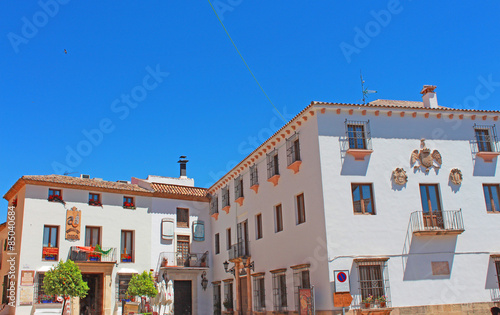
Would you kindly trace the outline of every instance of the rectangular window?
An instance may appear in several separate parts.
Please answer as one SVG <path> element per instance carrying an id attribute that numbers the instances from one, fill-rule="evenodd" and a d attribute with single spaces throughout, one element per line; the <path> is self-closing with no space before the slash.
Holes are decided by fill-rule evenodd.
<path id="1" fill-rule="evenodd" d="M 258 185 L 259 184 L 258 179 L 257 165 L 253 164 L 255 165 L 250 166 L 250 186 Z"/>
<path id="2" fill-rule="evenodd" d="M 496 131 L 496 125 L 484 125 L 482 126 L 474 124 L 475 137 L 475 141 L 477 144 L 477 148 L 478 152 L 497 152 L 497 143 L 498 141 Z"/>
<path id="3" fill-rule="evenodd" d="M 500 203 L 499 199 L 500 191 L 500 185 L 496 184 L 484 184 L 483 187 L 485 199 L 486 204 L 487 212 L 498 213 L 500 212 Z"/>
<path id="4" fill-rule="evenodd" d="M 440 203 L 438 184 L 421 184 L 420 187 L 421 199 L 423 211 L 423 222 L 425 227 L 440 228 L 444 228 L 444 224 L 443 217 L 441 210 L 441 201 Z"/>
<path id="5" fill-rule="evenodd" d="M 287 150 L 287 164 L 290 165 L 295 162 L 301 160 L 300 155 L 300 146 L 298 134 L 295 134 L 286 140 Z"/>
<path id="6" fill-rule="evenodd" d="M 285 271 L 281 273 L 273 273 L 273 295 L 274 307 L 274 311 L 278 311 L 282 312 L 287 310 L 287 293 L 286 280 L 286 276 Z"/>
<path id="7" fill-rule="evenodd" d="M 370 149 L 371 136 L 369 126 L 369 121 L 351 121 L 345 120 L 346 132 L 346 137 L 348 141 L 349 149 Z"/>
<path id="8" fill-rule="evenodd" d="M 230 206 L 229 195 L 229 188 L 227 186 L 222 189 L 222 207 Z"/>
<path id="9" fill-rule="evenodd" d="M 240 198 L 244 197 L 243 192 L 243 180 L 241 176 L 239 176 L 234 180 L 235 192 L 235 200 L 239 198 Z"/>
<path id="10" fill-rule="evenodd" d="M 48 197 L 48 201 L 55 201 L 53 202 L 61 201 L 63 200 L 62 191 L 62 190 L 53 189 L 49 189 Z"/>
<path id="11" fill-rule="evenodd" d="M 255 218 L 256 222 L 256 239 L 261 239 L 263 237 L 262 224 L 262 214 L 257 214 Z"/>
<path id="12" fill-rule="evenodd" d="M 102 206 L 102 204 L 100 200 L 100 196 L 99 194 L 89 193 L 89 205 L 96 206 Z"/>
<path id="13" fill-rule="evenodd" d="M 189 267 L 190 249 L 190 236 L 178 235 L 177 238 L 177 265 L 180 266 L 185 266 Z"/>
<path id="14" fill-rule="evenodd" d="M 116 292 L 118 292 L 118 301 L 127 300 L 131 299 L 126 294 L 129 284 L 130 281 L 132 277 L 132 274 L 118 274 L 117 277 L 117 285 L 118 287 Z"/>
<path id="15" fill-rule="evenodd" d="M 216 283 L 213 283 L 213 299 L 214 311 L 214 315 L 221 315 L 222 313 L 221 291 L 221 286 L 220 282 Z"/>
<path id="16" fill-rule="evenodd" d="M 189 226 L 189 210 L 185 208 L 177 208 L 177 227 L 182 228 L 188 228 Z"/>
<path id="17" fill-rule="evenodd" d="M 50 226 L 44 225 L 43 241 L 42 260 L 58 261 L 59 248 L 58 239 L 58 234 L 59 226 Z"/>
<path id="18" fill-rule="evenodd" d="M 134 199 L 135 198 L 131 197 L 124 196 L 123 199 L 123 207 L 129 209 L 135 209 Z"/>
<path id="19" fill-rule="evenodd" d="M 227 281 L 229 282 L 224 282 L 224 304 L 226 304 L 226 301 L 229 305 L 227 306 L 229 307 L 225 306 L 227 312 L 228 309 L 233 309 L 234 311 L 233 296 L 233 282 L 231 281 Z"/>
<path id="20" fill-rule="evenodd" d="M 121 233 L 121 262 L 133 262 L 134 260 L 134 233 L 135 232 L 131 231 L 122 230 Z"/>
<path id="21" fill-rule="evenodd" d="M 216 232 L 214 241 L 215 245 L 215 254 L 219 254 L 220 252 L 220 236 L 218 232 L 217 234 Z"/>
<path id="22" fill-rule="evenodd" d="M 305 222 L 306 221 L 305 210 L 304 194 L 303 193 L 296 196 L 297 217 L 297 224 L 301 224 Z"/>
<path id="23" fill-rule="evenodd" d="M 299 311 L 299 289 L 309 289 L 310 287 L 310 278 L 309 269 L 307 268 L 302 268 L 300 269 L 295 269 L 294 272 L 294 286 L 295 306 L 297 311 Z"/>
<path id="24" fill-rule="evenodd" d="M 226 236 L 227 246 L 227 250 L 230 250 L 231 248 L 232 243 L 231 242 L 231 228 L 227 228 L 226 231 Z"/>
<path id="25" fill-rule="evenodd" d="M 210 206 L 210 215 L 212 215 L 218 213 L 218 198 L 217 194 L 216 194 L 211 197 Z"/>
<path id="26" fill-rule="evenodd" d="M 283 230 L 283 224 L 282 209 L 282 205 L 280 204 L 275 206 L 275 232 L 279 232 Z"/>
<path id="27" fill-rule="evenodd" d="M 499 287 L 500 289 L 500 260 L 496 260 L 495 263 L 496 270 L 497 274 L 497 279 Z"/>
<path id="28" fill-rule="evenodd" d="M 85 230 L 85 246 L 91 246 L 93 247 L 97 245 L 101 245 L 101 228 L 99 227 L 91 227 L 87 226 Z"/>
<path id="29" fill-rule="evenodd" d="M 274 151 L 267 155 L 267 164 L 268 174 L 268 178 L 270 178 L 276 175 L 279 175 L 279 165 L 278 152 L 279 151 L 275 150 Z"/>
<path id="30" fill-rule="evenodd" d="M 373 199 L 372 184 L 351 184 L 352 188 L 352 193 L 354 212 L 356 214 L 375 214 L 375 211 Z"/>
<path id="31" fill-rule="evenodd" d="M 44 292 L 43 287 L 44 273 L 38 273 L 37 277 L 36 275 L 37 280 L 35 283 L 35 293 L 36 299 L 35 303 L 61 303 L 56 300 L 56 296 L 54 295 L 48 295 Z"/>
<path id="32" fill-rule="evenodd" d="M 371 295 L 375 300 L 379 297 L 387 295 L 388 287 L 386 289 L 386 283 L 389 283 L 384 278 L 384 271 L 386 268 L 386 262 L 376 261 L 363 261 L 362 263 L 358 263 L 359 279 L 360 283 L 361 299 L 364 300 Z"/>
<path id="33" fill-rule="evenodd" d="M 255 311 L 260 312 L 266 311 L 265 310 L 266 305 L 265 300 L 265 280 L 264 276 L 257 276 L 259 277 L 254 277 L 253 281 L 254 283 L 254 307 Z"/>

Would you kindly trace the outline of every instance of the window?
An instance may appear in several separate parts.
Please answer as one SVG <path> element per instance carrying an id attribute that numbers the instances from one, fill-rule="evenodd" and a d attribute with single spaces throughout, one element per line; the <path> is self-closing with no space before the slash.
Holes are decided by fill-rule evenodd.
<path id="1" fill-rule="evenodd" d="M 346 136 L 349 145 L 349 149 L 370 149 L 370 145 L 371 139 L 369 128 L 369 121 L 351 121 L 345 120 L 346 130 Z"/>
<path id="2" fill-rule="evenodd" d="M 47 260 L 58 261 L 58 234 L 59 226 L 48 226 L 44 226 L 43 241 L 42 260 Z"/>
<path id="3" fill-rule="evenodd" d="M 372 184 L 352 184 L 352 193 L 354 212 L 356 214 L 375 214 L 374 204 L 373 199 Z"/>
<path id="4" fill-rule="evenodd" d="M 213 283 L 213 299 L 214 311 L 214 315 L 221 315 L 222 310 L 221 295 L 221 286 L 220 282 L 216 283 Z"/>
<path id="5" fill-rule="evenodd" d="M 117 282 L 116 280 L 117 285 L 118 301 L 127 300 L 130 298 L 126 295 L 127 288 L 128 290 L 129 283 L 132 277 L 132 274 L 118 274 L 117 277 Z"/>
<path id="6" fill-rule="evenodd" d="M 235 194 L 235 200 L 239 198 L 240 198 L 244 197 L 243 192 L 243 180 L 241 176 L 239 176 L 234 180 Z"/>
<path id="7" fill-rule="evenodd" d="M 184 228 L 188 228 L 189 226 L 189 210 L 184 208 L 177 208 L 177 227 Z"/>
<path id="8" fill-rule="evenodd" d="M 124 196 L 123 199 L 123 207 L 129 209 L 135 209 L 134 199 L 135 198 L 131 197 Z"/>
<path id="9" fill-rule="evenodd" d="M 189 266 L 190 250 L 190 237 L 188 236 L 178 235 L 177 238 L 177 265 L 180 266 Z"/>
<path id="10" fill-rule="evenodd" d="M 36 277 L 37 279 L 34 287 L 36 300 L 35 303 L 61 303 L 56 300 L 56 296 L 54 295 L 46 295 L 43 289 L 43 285 L 44 273 L 39 273 Z"/>
<path id="11" fill-rule="evenodd" d="M 255 218 L 256 222 L 256 239 L 260 239 L 263 238 L 262 223 L 262 214 L 257 214 Z"/>
<path id="12" fill-rule="evenodd" d="M 303 193 L 296 196 L 297 217 L 297 224 L 301 224 L 305 222 L 306 221 L 305 210 L 304 194 Z"/>
<path id="13" fill-rule="evenodd" d="M 262 276 L 258 276 L 254 277 L 253 282 L 254 282 L 253 287 L 254 285 L 254 310 L 258 312 L 266 311 L 265 310 L 266 305 L 265 300 L 266 300 L 265 295 L 265 279 L 263 275 Z"/>
<path id="14" fill-rule="evenodd" d="M 499 282 L 497 282 L 500 288 L 500 260 L 496 259 L 495 262 L 496 271 L 497 275 L 497 281 Z"/>
<path id="15" fill-rule="evenodd" d="M 221 234 L 217 233 L 216 232 L 214 241 L 215 245 L 215 254 L 219 254 L 220 252 L 220 235 Z"/>
<path id="16" fill-rule="evenodd" d="M 222 207 L 230 206 L 229 195 L 229 188 L 227 186 L 222 189 Z"/>
<path id="17" fill-rule="evenodd" d="M 286 142 L 287 146 L 287 164 L 290 165 L 295 162 L 301 160 L 300 155 L 300 149 L 299 138 L 297 134 L 294 134 L 292 137 L 288 138 Z"/>
<path id="18" fill-rule="evenodd" d="M 210 206 L 210 215 L 212 215 L 218 213 L 218 195 L 214 195 L 211 197 Z"/>
<path id="19" fill-rule="evenodd" d="M 276 233 L 282 231 L 283 229 L 283 224 L 282 209 L 282 205 L 280 204 L 275 206 L 275 231 Z"/>
<path id="20" fill-rule="evenodd" d="M 134 254 L 134 235 L 133 231 L 129 231 L 123 230 L 121 232 L 121 262 L 133 262 Z"/>
<path id="21" fill-rule="evenodd" d="M 91 246 L 93 247 L 97 245 L 101 245 L 101 241 L 100 232 L 101 228 L 99 227 L 91 227 L 87 226 L 85 230 L 86 237 L 85 238 L 85 246 Z"/>
<path id="22" fill-rule="evenodd" d="M 484 125 L 482 126 L 478 125 L 474 125 L 475 139 L 477 144 L 477 148 L 479 152 L 498 152 L 496 147 L 497 143 L 496 126 L 494 125 Z"/>
<path id="23" fill-rule="evenodd" d="M 226 310 L 230 309 L 234 309 L 233 305 L 233 282 L 231 281 L 226 281 L 228 282 L 224 282 L 224 302 L 226 302 L 226 301 L 230 303 L 230 307 L 228 309 L 226 306 Z"/>
<path id="24" fill-rule="evenodd" d="M 375 299 L 379 297 L 384 296 L 388 299 L 389 291 L 387 273 L 387 261 L 377 260 L 363 260 L 357 262 L 358 266 L 360 287 L 360 297 L 362 301 L 370 295 Z"/>
<path id="25" fill-rule="evenodd" d="M 439 195 L 438 185 L 434 184 L 421 184 L 420 187 L 421 199 L 423 211 L 423 222 L 425 227 L 444 228 L 444 224 L 443 217 L 441 210 L 441 204 L 440 200 Z"/>
<path id="26" fill-rule="evenodd" d="M 276 175 L 279 175 L 279 165 L 278 152 L 279 151 L 275 150 L 274 151 L 267 155 L 267 162 L 268 174 L 268 178 L 270 178 Z"/>
<path id="27" fill-rule="evenodd" d="M 487 211 L 496 213 L 500 212 L 500 204 L 499 200 L 500 190 L 500 186 L 497 184 L 484 184 L 483 187 L 486 204 Z"/>
<path id="28" fill-rule="evenodd" d="M 48 197 L 48 201 L 55 201 L 53 202 L 62 201 L 62 199 L 63 201 L 62 192 L 61 190 L 53 189 L 49 189 Z"/>
<path id="29" fill-rule="evenodd" d="M 102 205 L 100 200 L 100 196 L 99 194 L 89 193 L 89 205 L 96 206 L 100 206 Z"/>
<path id="30" fill-rule="evenodd" d="M 258 185 L 259 184 L 258 180 L 258 176 L 257 167 L 254 163 L 254 165 L 250 166 L 250 186 Z"/>
<path id="31" fill-rule="evenodd" d="M 287 311 L 287 296 L 286 279 L 286 275 L 285 271 L 277 273 L 273 273 L 273 293 L 274 311 Z"/>
<path id="32" fill-rule="evenodd" d="M 295 269 L 294 272 L 294 286 L 295 306 L 297 311 L 299 311 L 299 289 L 309 289 L 310 287 L 310 275 L 308 267 L 304 267 L 306 268 Z"/>
<path id="33" fill-rule="evenodd" d="M 226 236 L 227 246 L 227 250 L 230 250 L 231 248 L 231 228 L 227 228 L 226 231 Z"/>

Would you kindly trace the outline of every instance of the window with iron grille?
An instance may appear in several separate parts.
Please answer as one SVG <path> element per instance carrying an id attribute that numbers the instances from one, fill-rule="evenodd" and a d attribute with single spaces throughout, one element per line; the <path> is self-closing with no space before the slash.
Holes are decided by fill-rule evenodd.
<path id="1" fill-rule="evenodd" d="M 491 212 L 498 213 L 500 212 L 500 202 L 499 198 L 500 192 L 500 185 L 496 184 L 483 184 L 483 187 L 485 199 L 487 210 L 487 212 Z"/>
<path id="2" fill-rule="evenodd" d="M 496 131 L 496 125 L 478 125 L 474 124 L 475 136 L 475 140 L 477 147 L 477 152 L 498 152 L 498 148 L 497 145 L 498 141 Z"/>
<path id="3" fill-rule="evenodd" d="M 346 132 L 346 136 L 349 145 L 349 149 L 371 149 L 371 134 L 369 126 L 369 121 L 350 121 L 346 120 L 345 123 Z"/>
<path id="4" fill-rule="evenodd" d="M 221 295 L 221 287 L 220 283 L 214 283 L 213 286 L 213 299 L 214 311 L 214 315 L 221 315 L 222 310 Z"/>
<path id="5" fill-rule="evenodd" d="M 257 165 L 253 164 L 255 165 L 250 166 L 250 186 L 258 185 L 258 178 Z"/>
<path id="6" fill-rule="evenodd" d="M 270 178 L 276 175 L 279 175 L 279 165 L 278 152 L 279 151 L 275 150 L 274 151 L 267 155 L 267 164 L 268 174 L 268 178 Z"/>
<path id="7" fill-rule="evenodd" d="M 116 293 L 117 291 L 117 300 L 121 302 L 122 300 L 127 299 L 131 299 L 126 294 L 129 284 L 130 281 L 132 277 L 132 274 L 119 274 L 118 273 L 116 282 L 117 288 Z"/>
<path id="8" fill-rule="evenodd" d="M 300 146 L 298 134 L 294 134 L 294 135 L 287 139 L 286 143 L 287 151 L 287 165 L 290 165 L 295 162 L 301 160 L 300 155 Z"/>
<path id="9" fill-rule="evenodd" d="M 229 308 L 234 309 L 233 306 L 233 282 L 231 281 L 227 281 L 229 282 L 224 282 L 224 301 L 228 301 L 229 302 L 231 306 L 231 307 Z"/>
<path id="10" fill-rule="evenodd" d="M 213 195 L 212 197 L 211 195 L 210 208 L 210 215 L 218 213 L 218 195 Z"/>
<path id="11" fill-rule="evenodd" d="M 55 295 L 46 295 L 43 289 L 43 285 L 44 273 L 38 273 L 36 282 L 35 283 L 34 293 L 35 297 L 35 303 L 58 303 Z"/>
<path id="12" fill-rule="evenodd" d="M 359 303 L 371 295 L 375 299 L 385 295 L 388 305 L 389 303 L 389 280 L 386 260 L 363 260 L 357 262 L 359 277 L 359 287 L 360 291 L 358 304 Z"/>
<path id="13" fill-rule="evenodd" d="M 311 287 L 310 282 L 310 276 L 309 269 L 307 266 L 306 268 L 296 269 L 294 271 L 294 275 L 293 273 L 294 279 L 294 285 L 295 307 L 298 312 L 299 310 L 299 289 L 308 289 Z"/>
<path id="14" fill-rule="evenodd" d="M 254 283 L 254 310 L 258 312 L 266 311 L 265 310 L 266 305 L 265 300 L 265 280 L 264 276 L 257 276 L 259 277 L 254 277 L 253 281 Z"/>
<path id="15" fill-rule="evenodd" d="M 190 227 L 189 226 L 189 209 L 183 208 L 177 208 L 177 213 L 176 217 L 177 227 L 186 228 Z"/>
<path id="16" fill-rule="evenodd" d="M 234 182 L 235 192 L 235 200 L 241 197 L 244 197 L 243 192 L 243 179 L 241 175 L 236 178 L 235 178 Z"/>
<path id="17" fill-rule="evenodd" d="M 286 272 L 281 272 L 279 273 L 273 273 L 273 293 L 274 311 L 287 311 L 287 299 L 286 276 Z"/>
<path id="18" fill-rule="evenodd" d="M 229 195 L 229 186 L 228 188 L 227 186 L 222 189 L 222 207 L 230 206 Z"/>

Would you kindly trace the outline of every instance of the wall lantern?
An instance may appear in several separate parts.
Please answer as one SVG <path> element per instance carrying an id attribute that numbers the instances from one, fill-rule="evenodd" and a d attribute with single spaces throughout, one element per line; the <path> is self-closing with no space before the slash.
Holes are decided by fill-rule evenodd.
<path id="1" fill-rule="evenodd" d="M 204 291 L 207 289 L 208 281 L 206 277 L 206 271 L 203 271 L 202 275 L 201 276 L 201 285 Z"/>

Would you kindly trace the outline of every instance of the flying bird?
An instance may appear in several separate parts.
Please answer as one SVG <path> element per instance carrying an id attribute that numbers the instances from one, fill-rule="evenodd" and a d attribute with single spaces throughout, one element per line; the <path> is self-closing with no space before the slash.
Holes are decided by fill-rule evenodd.
<path id="1" fill-rule="evenodd" d="M 65 49 L 64 48 L 64 53 L 67 54 L 67 50 Z"/>

